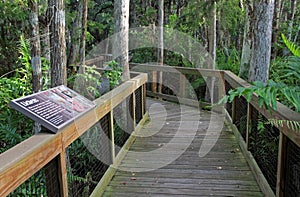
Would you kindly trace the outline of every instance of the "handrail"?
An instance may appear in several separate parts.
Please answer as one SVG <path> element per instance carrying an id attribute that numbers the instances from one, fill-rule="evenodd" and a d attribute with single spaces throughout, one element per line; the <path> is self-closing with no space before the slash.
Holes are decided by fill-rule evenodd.
<path id="1" fill-rule="evenodd" d="M 269 119 L 274 118 L 274 119 L 283 120 L 289 120 L 300 121 L 300 114 L 290 109 L 286 106 L 279 102 L 277 102 L 277 110 L 274 110 L 271 112 L 263 107 L 263 108 L 259 107 L 258 100 L 258 96 L 255 94 L 253 94 L 250 104 L 258 110 L 263 115 Z M 243 87 L 248 87 L 251 85 L 250 84 L 238 77 L 236 75 L 229 71 L 224 71 L 224 75 L 225 81 L 229 83 L 230 84 L 232 88 Z M 282 126 L 284 127 L 279 127 L 278 129 L 291 139 L 294 143 L 300 146 L 300 133 L 298 133 L 290 128 L 286 127 L 288 126 Z"/>
<path id="2" fill-rule="evenodd" d="M 243 150 L 245 150 L 246 157 L 252 168 L 259 184 L 266 195 L 274 195 L 269 183 L 264 176 L 249 149 L 250 143 L 251 118 L 251 114 L 254 109 L 263 116 L 268 119 L 289 120 L 300 121 L 300 114 L 290 109 L 279 102 L 277 102 L 277 110 L 270 111 L 263 107 L 259 107 L 257 94 L 253 94 L 250 104 L 245 103 L 247 109 L 244 115 L 247 119 L 246 123 L 246 137 L 244 140 L 239 133 L 238 140 L 243 140 L 244 142 L 239 145 L 244 146 Z M 130 67 L 138 71 L 151 73 L 152 77 L 152 84 L 156 84 L 159 83 L 156 71 L 157 72 L 176 73 L 180 72 L 183 75 L 192 75 L 206 77 L 220 77 L 224 87 L 227 82 L 232 88 L 243 87 L 248 87 L 251 85 L 248 83 L 229 71 L 215 70 L 196 68 L 175 67 L 152 64 L 130 64 Z M 287 151 L 288 141 L 289 140 L 300 148 L 300 133 L 291 129 L 285 124 L 282 126 L 276 126 L 280 132 L 278 147 L 277 179 L 276 188 L 276 196 L 284 196 L 284 193 L 287 187 L 291 187 L 287 183 L 286 167 L 288 159 L 295 155 L 288 155 Z M 148 95 L 176 102 L 177 98 L 186 96 L 180 91 L 179 95 L 174 96 L 170 95 L 166 95 L 160 92 L 157 92 L 156 87 L 151 86 L 147 91 Z M 236 111 L 242 106 L 236 106 L 237 97 L 232 104 L 232 113 L 231 118 L 235 124 L 235 119 L 239 118 L 241 117 L 236 117 Z M 182 91 L 185 87 L 184 77 L 180 77 L 180 81 L 179 86 Z M 198 105 L 198 104 L 187 99 L 185 104 Z M 186 99 L 180 99 L 184 101 Z"/>
<path id="3" fill-rule="evenodd" d="M 145 86 L 147 79 L 147 74 L 140 74 L 132 79 L 120 85 L 116 90 L 105 95 L 94 101 L 97 105 L 94 111 L 88 113 L 76 120 L 76 123 L 71 124 L 55 135 L 51 134 L 41 134 L 35 135 L 21 143 L 4 153 L 0 155 L 0 196 L 5 196 L 30 177 L 54 158 L 59 156 L 59 165 L 61 166 L 59 174 L 62 187 L 61 192 L 61 196 L 67 196 L 66 186 L 65 149 L 75 140 L 86 131 L 112 109 L 124 100 L 128 96 L 134 93 L 135 90 L 141 86 Z M 229 84 L 231 88 L 244 87 L 251 85 L 238 77 L 230 71 L 214 70 L 207 69 L 175 67 L 149 64 L 129 64 L 135 71 L 150 72 L 154 73 L 155 71 L 170 73 L 180 73 L 184 75 L 192 75 L 206 77 L 218 77 L 223 86 L 218 88 L 218 96 L 221 96 L 221 90 L 225 90 L 225 84 Z M 279 126 L 280 136 L 278 151 L 277 180 L 276 191 L 276 196 L 284 196 L 284 192 L 288 186 L 286 184 L 286 176 L 285 167 L 289 156 L 286 149 L 288 139 L 298 147 L 300 147 L 300 134 L 284 125 L 283 127 Z M 267 118 L 271 118 L 300 121 L 300 114 L 295 112 L 278 102 L 277 103 L 277 109 L 271 113 L 264 108 L 260 108 L 258 104 L 258 97 L 254 94 L 250 103 L 246 104 L 247 112 L 243 115 L 247 116 L 246 129 L 246 139 L 238 138 L 245 141 L 247 151 L 251 154 L 249 148 L 249 143 L 251 111 L 254 109 Z M 179 96 L 185 98 L 185 90 L 186 86 L 184 77 L 180 77 L 180 94 Z M 160 97 L 168 100 L 175 101 L 171 94 L 167 96 L 152 90 L 151 96 Z M 233 121 L 237 118 L 235 112 L 237 107 L 234 100 L 231 114 Z M 151 83 L 158 83 L 158 78 L 153 76 Z M 185 103 L 189 103 L 188 99 Z M 254 173 L 258 173 L 256 170 Z"/>
<path id="4" fill-rule="evenodd" d="M 66 174 L 65 150 L 71 143 L 77 139 L 109 112 L 116 106 L 142 86 L 145 86 L 147 79 L 147 74 L 140 73 L 139 75 L 123 83 L 112 91 L 109 92 L 94 101 L 96 104 L 96 108 L 80 117 L 76 121 L 65 127 L 61 131 L 56 134 L 41 133 L 33 136 L 10 149 L 0 155 L 0 196 L 6 196 L 47 164 L 56 157 L 59 156 L 58 163 L 59 168 L 60 194 L 62 196 L 68 196 Z M 145 102 L 143 98 L 141 102 Z"/>

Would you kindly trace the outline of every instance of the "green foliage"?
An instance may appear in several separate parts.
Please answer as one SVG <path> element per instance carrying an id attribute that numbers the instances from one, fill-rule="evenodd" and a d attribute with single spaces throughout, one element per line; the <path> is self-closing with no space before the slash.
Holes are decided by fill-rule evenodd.
<path id="1" fill-rule="evenodd" d="M 109 80 L 110 84 L 110 88 L 112 89 L 119 85 L 120 80 L 122 80 L 121 75 L 122 77 L 122 67 L 114 60 L 113 60 L 109 62 L 108 63 L 106 70 L 104 72 L 104 76 Z"/>
<path id="2" fill-rule="evenodd" d="M 281 101 L 285 101 L 286 104 L 298 112 L 300 112 L 300 88 L 298 84 L 300 80 L 300 47 L 296 46 L 294 43 L 287 41 L 284 35 L 282 35 L 284 42 L 294 55 L 288 59 L 287 66 L 281 68 L 280 73 L 281 73 L 280 77 L 278 74 L 279 79 L 291 78 L 294 80 L 290 84 L 286 84 L 281 82 L 276 82 L 272 80 L 268 80 L 266 85 L 261 82 L 257 81 L 253 82 L 252 86 L 246 88 L 240 87 L 234 90 L 230 90 L 229 95 L 225 96 L 219 103 L 226 102 L 232 102 L 235 96 L 244 96 L 249 103 L 254 92 L 258 97 L 259 106 L 262 107 L 263 105 L 268 109 L 272 108 L 276 110 L 277 108 L 277 100 L 280 98 Z"/>
<path id="3" fill-rule="evenodd" d="M 300 122 L 298 121 L 286 120 L 270 119 L 268 120 L 268 124 L 269 124 L 276 127 L 284 127 L 282 126 L 287 125 L 287 127 L 295 131 L 296 131 L 300 132 Z"/>
<path id="4" fill-rule="evenodd" d="M 300 58 L 300 46 L 298 46 L 294 43 L 286 39 L 286 38 L 283 33 L 282 36 L 283 41 L 292 54 L 297 57 Z"/>
<path id="5" fill-rule="evenodd" d="M 225 47 L 226 48 L 221 49 L 217 49 L 217 55 L 216 62 L 218 69 L 227 70 L 229 70 L 238 75 L 240 66 L 240 53 L 235 48 L 231 49 L 229 49 Z"/>
<path id="6" fill-rule="evenodd" d="M 18 46 L 18 51 L 20 55 L 17 63 L 20 67 L 13 71 L 13 76 L 9 78 L 4 75 L 4 76 L 0 78 L 0 139 L 0 152 L 4 152 L 4 151 L 27 138 L 32 135 L 32 128 L 33 122 L 27 118 L 17 111 L 10 108 L 9 103 L 11 100 L 19 98 L 28 95 L 32 93 L 32 77 L 31 58 L 29 46 L 29 42 L 22 36 L 20 38 L 20 42 Z M 43 57 L 43 65 L 42 69 L 44 74 L 43 77 L 43 82 L 48 84 L 49 80 L 46 74 L 44 73 L 48 72 L 48 67 L 49 65 Z"/>
<path id="7" fill-rule="evenodd" d="M 0 45 L 0 75 L 1 75 L 14 69 L 14 64 L 18 57 L 18 50 L 16 50 L 16 46 L 18 45 L 19 39 L 22 34 L 27 31 L 29 26 L 28 23 L 28 16 L 29 10 L 27 6 L 27 1 L 17 0 L 13 0 L 9 1 L 0 1 L 0 19 L 1 17 L 0 24 L 1 28 Z"/>
<path id="8" fill-rule="evenodd" d="M 92 100 L 98 98 L 102 95 L 106 93 L 108 91 L 118 86 L 122 78 L 122 69 L 117 62 L 113 60 L 107 63 L 107 68 L 103 71 L 99 70 L 95 65 L 91 66 L 86 66 L 85 64 L 84 68 L 85 72 L 83 74 L 79 73 L 67 79 L 69 84 L 75 83 L 74 89 L 78 91 L 86 97 Z M 108 87 L 107 88 L 105 82 L 109 83 Z M 83 93 L 82 90 L 86 90 Z M 82 88 L 85 87 L 87 88 Z"/>
<path id="9" fill-rule="evenodd" d="M 272 111 L 277 109 L 277 101 L 279 100 L 285 103 L 291 108 L 300 114 L 300 89 L 299 85 L 300 77 L 300 48 L 293 43 L 287 40 L 283 34 L 282 36 L 283 40 L 286 45 L 290 50 L 294 56 L 288 58 L 286 67 L 279 64 L 281 70 L 277 71 L 282 74 L 276 76 L 278 81 L 268 80 L 266 85 L 259 81 L 252 82 L 252 86 L 244 88 L 245 87 L 239 87 L 233 90 L 230 90 L 228 94 L 219 101 L 219 105 L 221 103 L 232 102 L 236 96 L 237 97 L 244 96 L 249 103 L 252 97 L 255 92 L 258 98 L 258 103 L 260 107 L 265 106 L 268 110 Z M 270 123 L 277 126 L 283 124 L 281 123 L 286 123 L 287 126 L 295 130 L 300 130 L 299 122 L 295 121 L 283 120 L 277 120 L 277 122 L 271 119 Z M 288 79 L 289 84 L 282 83 L 280 79 Z"/>

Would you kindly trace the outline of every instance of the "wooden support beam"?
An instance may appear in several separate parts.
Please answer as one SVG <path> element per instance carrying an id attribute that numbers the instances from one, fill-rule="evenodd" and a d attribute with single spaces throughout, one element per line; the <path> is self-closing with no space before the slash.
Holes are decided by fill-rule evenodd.
<path id="1" fill-rule="evenodd" d="M 110 144 L 111 156 L 111 160 L 113 164 L 115 160 L 115 143 L 114 138 L 115 140 L 114 129 L 114 125 L 113 110 L 111 110 L 109 114 L 109 132 Z"/>
<path id="2" fill-rule="evenodd" d="M 58 157 L 58 177 L 60 188 L 60 195 L 63 197 L 68 197 L 68 186 L 67 175 L 66 158 L 66 150 L 63 148 L 61 152 Z"/>
<path id="3" fill-rule="evenodd" d="M 185 75 L 181 74 L 180 75 L 180 96 L 184 98 L 186 97 L 186 79 Z"/>
<path id="4" fill-rule="evenodd" d="M 276 191 L 276 197 L 280 197 L 284 196 L 284 190 L 285 182 L 284 177 L 285 171 L 284 173 L 285 168 L 286 152 L 286 137 L 281 131 L 280 133 L 279 145 L 278 152 L 278 157 L 277 174 Z"/>
<path id="5" fill-rule="evenodd" d="M 252 109 L 252 105 L 249 103 L 247 103 L 247 115 L 246 130 L 246 147 L 248 151 L 249 149 L 250 143 L 250 139 L 251 125 Z"/>

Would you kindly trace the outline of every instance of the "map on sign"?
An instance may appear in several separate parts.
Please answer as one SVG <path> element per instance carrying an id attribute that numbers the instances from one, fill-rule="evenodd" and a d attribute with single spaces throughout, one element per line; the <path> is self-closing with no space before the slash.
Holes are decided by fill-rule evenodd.
<path id="1" fill-rule="evenodd" d="M 68 124 L 78 117 L 94 108 L 96 104 L 63 85 L 57 87 L 17 99 L 11 101 L 10 105 L 14 108 L 35 121 L 39 123 L 48 129 L 56 133 L 60 129 Z"/>

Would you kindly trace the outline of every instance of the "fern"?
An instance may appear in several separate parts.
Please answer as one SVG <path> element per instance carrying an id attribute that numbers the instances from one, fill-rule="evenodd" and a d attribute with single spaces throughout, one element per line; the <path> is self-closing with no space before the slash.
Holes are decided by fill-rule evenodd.
<path id="1" fill-rule="evenodd" d="M 278 127 L 283 127 L 285 125 L 290 129 L 291 129 L 300 133 L 300 123 L 299 121 L 287 120 L 281 120 L 273 119 L 269 119 L 268 122 L 270 124 L 273 126 Z"/>
<path id="2" fill-rule="evenodd" d="M 286 38 L 283 33 L 282 36 L 283 41 L 287 47 L 291 52 L 293 55 L 299 58 L 300 58 L 300 46 L 298 46 L 294 43 L 286 39 Z"/>

